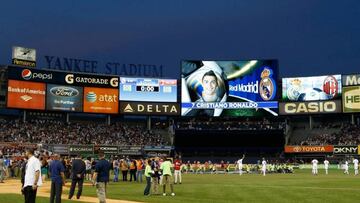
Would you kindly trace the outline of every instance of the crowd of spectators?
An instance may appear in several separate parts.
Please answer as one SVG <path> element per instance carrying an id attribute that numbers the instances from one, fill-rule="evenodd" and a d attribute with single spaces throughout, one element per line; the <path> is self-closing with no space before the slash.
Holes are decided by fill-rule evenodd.
<path id="1" fill-rule="evenodd" d="M 360 125 L 343 124 L 340 128 L 340 132 L 330 133 L 323 133 L 312 136 L 305 140 L 301 142 L 301 145 L 356 145 L 360 144 Z"/>
<path id="2" fill-rule="evenodd" d="M 265 119 L 259 120 L 248 120 L 250 119 L 240 121 L 236 121 L 230 120 L 226 121 L 217 121 L 211 120 L 211 119 L 206 121 L 196 120 L 195 119 L 188 121 L 181 122 L 177 122 L 176 129 L 180 129 L 203 130 L 256 130 L 275 130 L 284 129 L 285 127 L 285 123 L 283 122 L 275 121 L 270 121 L 264 118 Z"/>
<path id="3" fill-rule="evenodd" d="M 56 120 L 35 120 L 24 122 L 19 121 L 21 120 L 8 120 L 2 119 L 0 122 L 0 142 L 30 143 L 43 144 L 100 144 L 123 145 L 163 145 L 167 144 L 166 140 L 163 135 L 157 132 L 147 130 L 145 126 L 133 124 L 135 125 L 127 124 L 123 122 L 118 122 L 108 125 L 95 122 L 79 123 L 67 123 Z"/>

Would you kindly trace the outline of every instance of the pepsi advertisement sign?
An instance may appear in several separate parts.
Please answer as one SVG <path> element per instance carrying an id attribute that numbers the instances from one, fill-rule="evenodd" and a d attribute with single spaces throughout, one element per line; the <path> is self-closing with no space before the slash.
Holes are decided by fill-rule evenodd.
<path id="1" fill-rule="evenodd" d="M 57 111 L 61 111 L 82 112 L 83 110 L 82 104 L 83 102 L 83 88 L 81 87 L 59 85 L 49 84 L 47 85 L 46 108 L 48 110 Z"/>
<path id="2" fill-rule="evenodd" d="M 23 68 L 11 66 L 8 69 L 8 78 L 10 79 L 28 81 L 44 82 L 46 83 L 59 84 L 81 86 L 104 87 L 119 88 L 119 77 L 117 76 L 102 75 L 86 74 L 72 73 L 68 72 L 54 71 L 50 71 L 37 69 Z"/>
<path id="3" fill-rule="evenodd" d="M 11 66 L 9 66 L 8 69 L 8 78 L 11 79 L 26 81 L 44 82 L 47 83 L 65 83 L 63 82 L 65 75 L 65 73 L 61 72 L 57 72 L 41 70 L 32 68 L 23 68 Z"/>
<path id="4" fill-rule="evenodd" d="M 181 116 L 208 116 L 212 117 L 223 116 L 233 117 L 252 116 L 278 116 L 278 111 L 277 90 L 278 64 L 276 60 L 246 60 L 242 61 L 182 61 L 182 67 L 181 90 Z"/>

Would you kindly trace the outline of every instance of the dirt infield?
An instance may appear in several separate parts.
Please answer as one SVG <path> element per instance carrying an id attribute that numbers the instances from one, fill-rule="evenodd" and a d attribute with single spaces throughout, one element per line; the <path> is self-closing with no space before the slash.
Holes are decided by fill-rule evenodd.
<path id="1" fill-rule="evenodd" d="M 5 193 L 9 194 L 10 193 L 17 194 L 21 194 L 21 185 L 20 180 L 10 179 L 11 180 L 6 180 L 5 183 L 0 183 L 0 193 Z M 50 181 L 47 181 L 38 189 L 37 196 L 46 197 L 50 197 Z M 95 197 L 83 196 L 81 196 L 81 199 L 77 200 L 76 197 L 73 197 L 72 201 L 77 202 L 87 202 L 96 203 L 100 201 Z M 67 183 L 67 185 L 63 187 L 63 190 L 62 199 L 67 200 L 70 187 L 70 183 Z M 111 199 L 107 199 L 107 203 L 138 203 L 140 202 L 121 200 Z M 89 185 L 88 183 L 84 183 L 84 185 Z"/>

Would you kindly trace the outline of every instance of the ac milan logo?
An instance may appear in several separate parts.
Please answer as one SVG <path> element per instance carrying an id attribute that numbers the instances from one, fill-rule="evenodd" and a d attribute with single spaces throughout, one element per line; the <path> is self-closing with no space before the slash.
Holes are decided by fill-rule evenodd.
<path id="1" fill-rule="evenodd" d="M 330 99 L 334 98 L 338 93 L 338 82 L 335 77 L 331 76 L 327 76 L 324 81 L 323 84 L 323 91 L 328 95 Z"/>

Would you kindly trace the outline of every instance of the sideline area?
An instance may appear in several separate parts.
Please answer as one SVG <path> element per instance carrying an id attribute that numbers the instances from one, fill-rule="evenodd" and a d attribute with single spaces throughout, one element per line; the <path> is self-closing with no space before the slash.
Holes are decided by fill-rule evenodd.
<path id="1" fill-rule="evenodd" d="M 21 185 L 20 180 L 14 179 L 7 179 L 5 183 L 1 183 L 0 186 L 0 194 L 7 194 L 11 193 L 16 194 L 20 194 L 21 196 Z M 42 197 L 50 197 L 50 181 L 46 181 L 38 190 L 37 192 L 37 196 Z M 99 201 L 98 198 L 94 197 L 86 196 L 82 196 L 78 201 L 75 196 L 74 196 L 71 201 L 78 202 L 96 203 Z M 112 199 L 106 199 L 107 203 L 140 203 L 140 202 Z M 63 187 L 63 191 L 62 198 L 64 200 L 68 200 L 68 192 L 70 188 L 70 183 L 68 182 L 66 186 Z M 84 183 L 84 187 L 86 185 L 91 185 L 88 183 Z"/>

